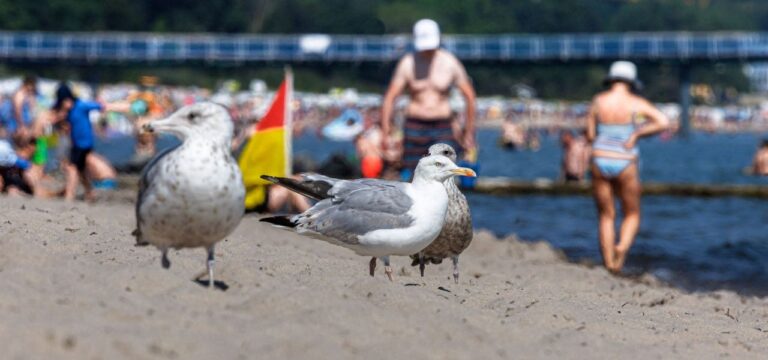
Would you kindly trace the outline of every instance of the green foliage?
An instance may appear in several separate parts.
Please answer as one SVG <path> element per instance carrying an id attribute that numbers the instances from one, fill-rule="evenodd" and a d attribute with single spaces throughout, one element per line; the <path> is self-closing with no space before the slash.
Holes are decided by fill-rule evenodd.
<path id="1" fill-rule="evenodd" d="M 768 1 L 759 0 L 428 0 L 75 0 L 20 1 L 16 0 L 0 0 L 0 28 L 8 30 L 81 31 L 140 31 L 173 32 L 380 34 L 389 33 L 408 33 L 416 20 L 427 17 L 437 20 L 445 33 L 522 33 L 657 31 L 768 30 Z M 522 83 L 535 87 L 541 96 L 578 99 L 587 98 L 598 89 L 607 64 L 555 64 L 533 65 L 499 64 L 466 64 L 480 94 L 509 95 L 512 86 Z M 150 66 L 113 68 L 100 66 L 96 77 L 92 68 L 14 64 L 4 69 L 74 75 L 86 79 L 135 80 L 139 72 L 161 74 L 165 81 L 209 85 L 221 77 L 245 79 L 249 77 L 278 78 L 282 64 L 269 64 L 244 67 L 209 67 L 202 69 L 198 66 Z M 302 64 L 293 66 L 297 69 L 297 88 L 323 90 L 331 86 L 351 86 L 380 91 L 386 86 L 393 64 Z M 675 64 L 648 64 L 641 66 L 641 75 L 647 86 L 646 95 L 663 100 L 676 98 L 677 74 Z M 748 86 L 738 64 L 697 66 L 693 74 L 694 81 L 711 83 L 718 89 L 733 88 L 743 90 Z"/>

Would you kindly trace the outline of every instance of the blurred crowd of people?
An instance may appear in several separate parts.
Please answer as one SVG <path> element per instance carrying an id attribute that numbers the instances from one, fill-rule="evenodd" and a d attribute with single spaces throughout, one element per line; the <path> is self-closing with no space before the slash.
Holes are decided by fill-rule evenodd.
<path id="1" fill-rule="evenodd" d="M 83 185 L 85 199 L 94 199 L 94 189 L 111 189 L 116 187 L 116 172 L 106 159 L 92 151 L 95 135 L 90 112 L 95 110 L 128 112 L 127 102 L 117 103 L 97 102 L 78 98 L 68 84 L 61 83 L 57 86 L 52 97 L 41 96 L 36 77 L 26 77 L 20 81 L 16 90 L 0 99 L 0 106 L 3 110 L 0 114 L 0 189 L 6 193 L 16 195 L 26 194 L 37 197 L 60 197 L 74 201 L 79 183 Z M 60 170 L 63 186 L 51 174 L 54 169 Z"/>
<path id="2" fill-rule="evenodd" d="M 627 61 L 614 61 L 605 79 L 605 88 L 588 103 L 547 102 L 534 99 L 477 98 L 471 81 L 461 61 L 440 46 L 440 29 L 435 21 L 423 18 L 414 25 L 414 52 L 404 55 L 399 61 L 383 96 L 336 89 L 328 94 L 297 93 L 288 98 L 284 86 L 276 99 L 293 99 L 279 104 L 292 114 L 294 136 L 310 128 L 328 140 L 354 142 L 356 157 L 333 156 L 319 168 L 300 168 L 301 161 L 294 161 L 294 173 L 314 171 L 336 178 L 381 178 L 411 181 L 416 166 L 432 144 L 449 144 L 457 165 L 477 169 L 477 126 L 489 125 L 501 128 L 498 145 L 511 150 L 539 150 L 539 132 L 559 133 L 562 150 L 561 182 L 583 182 L 589 173 L 599 220 L 600 248 L 606 269 L 619 274 L 640 225 L 639 138 L 656 135 L 669 138 L 677 131 L 678 105 L 671 104 L 654 105 L 638 94 L 640 87 L 635 64 Z M 269 108 L 274 96 L 262 81 L 253 81 L 246 90 L 234 81 L 225 81 L 215 92 L 204 88 L 164 86 L 155 77 L 143 76 L 137 84 L 111 84 L 93 88 L 77 83 L 58 82 L 30 77 L 0 82 L 0 188 L 4 193 L 40 197 L 60 197 L 72 201 L 81 193 L 84 200 L 95 200 L 98 190 L 115 189 L 117 172 L 107 160 L 93 151 L 98 137 L 134 136 L 136 145 L 128 168 L 141 169 L 157 152 L 157 136 L 142 130 L 149 121 L 164 118 L 183 106 L 205 100 L 226 106 L 235 125 L 232 151 L 237 153 L 256 130 L 255 124 Z M 768 104 L 749 107 L 695 107 L 692 112 L 692 127 L 708 131 L 764 130 L 768 124 Z M 281 187 L 262 185 L 259 199 L 248 210 L 276 212 L 287 206 L 300 213 L 310 207 L 308 200 Z M 749 171 L 757 175 L 768 175 L 768 142 L 762 142 Z M 272 156 L 272 149 L 252 157 L 258 162 L 278 158 L 280 168 L 288 156 Z M 617 237 L 615 200 L 620 200 L 623 216 Z"/>
<path id="3" fill-rule="evenodd" d="M 26 77 L 0 80 L 0 168 L 3 192 L 74 198 L 73 176 L 80 177 L 68 166 L 72 161 L 72 124 L 57 106 L 60 84 L 53 80 Z M 95 102 L 85 116 L 89 121 L 94 136 L 106 139 L 123 136 L 136 136 L 135 154 L 129 163 L 129 169 L 138 170 L 155 154 L 156 135 L 141 133 L 141 126 L 149 120 L 165 117 L 182 106 L 204 100 L 209 100 L 228 106 L 237 129 L 235 148 L 243 142 L 253 124 L 259 120 L 271 102 L 273 94 L 262 81 L 256 80 L 244 89 L 235 81 L 226 81 L 218 89 L 161 85 L 156 77 L 145 76 L 135 83 L 106 84 L 95 88 L 76 82 L 67 82 L 72 98 Z M 355 142 L 357 172 L 347 174 L 369 177 L 402 178 L 404 149 L 402 145 L 405 132 L 401 130 L 391 131 L 389 136 L 383 136 L 381 119 L 384 96 L 377 94 L 361 94 L 352 89 L 333 89 L 325 94 L 296 92 L 292 105 L 295 135 L 309 130 L 329 139 Z M 546 130 L 552 133 L 567 131 L 561 140 L 566 154 L 575 153 L 572 158 L 582 158 L 582 135 L 589 104 L 584 102 L 545 101 L 534 99 L 477 98 L 475 103 L 476 127 L 500 127 L 499 145 L 510 149 L 537 150 L 540 145 L 539 130 Z M 768 127 L 768 107 L 757 105 L 749 107 L 723 107 L 697 106 L 692 109 L 692 124 L 694 128 L 709 131 L 759 130 Z M 91 151 L 85 157 L 85 167 L 76 173 L 87 174 L 97 189 L 114 187 L 116 171 L 104 157 Z M 467 119 L 466 103 L 460 91 L 452 90 L 447 97 L 451 110 L 449 131 L 459 140 Z M 392 115 L 393 129 L 402 129 L 407 120 L 407 96 L 392 98 L 395 111 Z M 563 179 L 584 179 L 581 162 L 563 159 Z M 675 132 L 679 109 L 676 104 L 659 104 L 658 108 L 672 120 L 668 136 Z M 121 103 L 123 108 L 115 112 L 107 104 Z M 61 177 L 66 185 L 61 190 L 55 185 Z M 93 141 L 86 141 L 84 145 L 92 147 Z M 754 173 L 768 173 L 757 168 Z M 83 164 L 74 163 L 76 169 Z M 93 195 L 86 191 L 87 198 Z"/>

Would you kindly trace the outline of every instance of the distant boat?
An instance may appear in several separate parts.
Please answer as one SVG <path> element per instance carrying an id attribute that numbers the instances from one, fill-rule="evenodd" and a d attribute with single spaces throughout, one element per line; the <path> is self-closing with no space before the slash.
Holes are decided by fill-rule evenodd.
<path id="1" fill-rule="evenodd" d="M 335 141 L 350 141 L 363 131 L 364 126 L 363 122 L 363 118 L 360 112 L 352 108 L 348 108 L 338 117 L 322 128 L 322 135 L 326 138 Z"/>

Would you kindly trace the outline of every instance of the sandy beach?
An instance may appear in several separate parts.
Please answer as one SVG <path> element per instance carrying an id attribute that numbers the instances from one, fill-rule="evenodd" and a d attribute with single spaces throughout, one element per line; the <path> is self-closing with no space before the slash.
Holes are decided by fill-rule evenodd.
<path id="1" fill-rule="evenodd" d="M 161 269 L 158 250 L 133 247 L 134 218 L 131 193 L 119 193 L 93 205 L 0 197 L 0 341 L 6 359 L 162 359 L 371 358 L 375 359 L 604 358 L 764 358 L 768 352 L 768 301 L 727 292 L 688 294 L 660 284 L 649 276 L 634 280 L 613 277 L 600 268 L 569 263 L 546 243 L 521 242 L 512 238 L 500 240 L 481 231 L 461 260 L 461 283 L 453 284 L 449 263 L 429 267 L 423 279 L 406 258 L 392 258 L 396 273 L 394 284 L 385 279 L 382 266 L 374 279 L 367 275 L 367 260 L 347 250 L 259 223 L 256 216 L 246 216 L 235 233 L 217 247 L 217 278 L 227 284 L 227 291 L 211 291 L 190 280 L 204 267 L 204 250 L 172 251 L 170 270 Z"/>

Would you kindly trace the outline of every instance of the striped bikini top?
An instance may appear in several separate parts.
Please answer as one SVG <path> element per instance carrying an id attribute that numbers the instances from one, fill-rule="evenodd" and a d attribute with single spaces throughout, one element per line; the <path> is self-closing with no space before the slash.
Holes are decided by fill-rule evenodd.
<path id="1" fill-rule="evenodd" d="M 633 113 L 631 122 L 624 124 L 597 124 L 597 137 L 593 144 L 593 156 L 624 159 L 634 160 L 639 154 L 637 146 L 627 150 L 624 146 L 636 129 L 636 123 L 634 113 Z"/>

